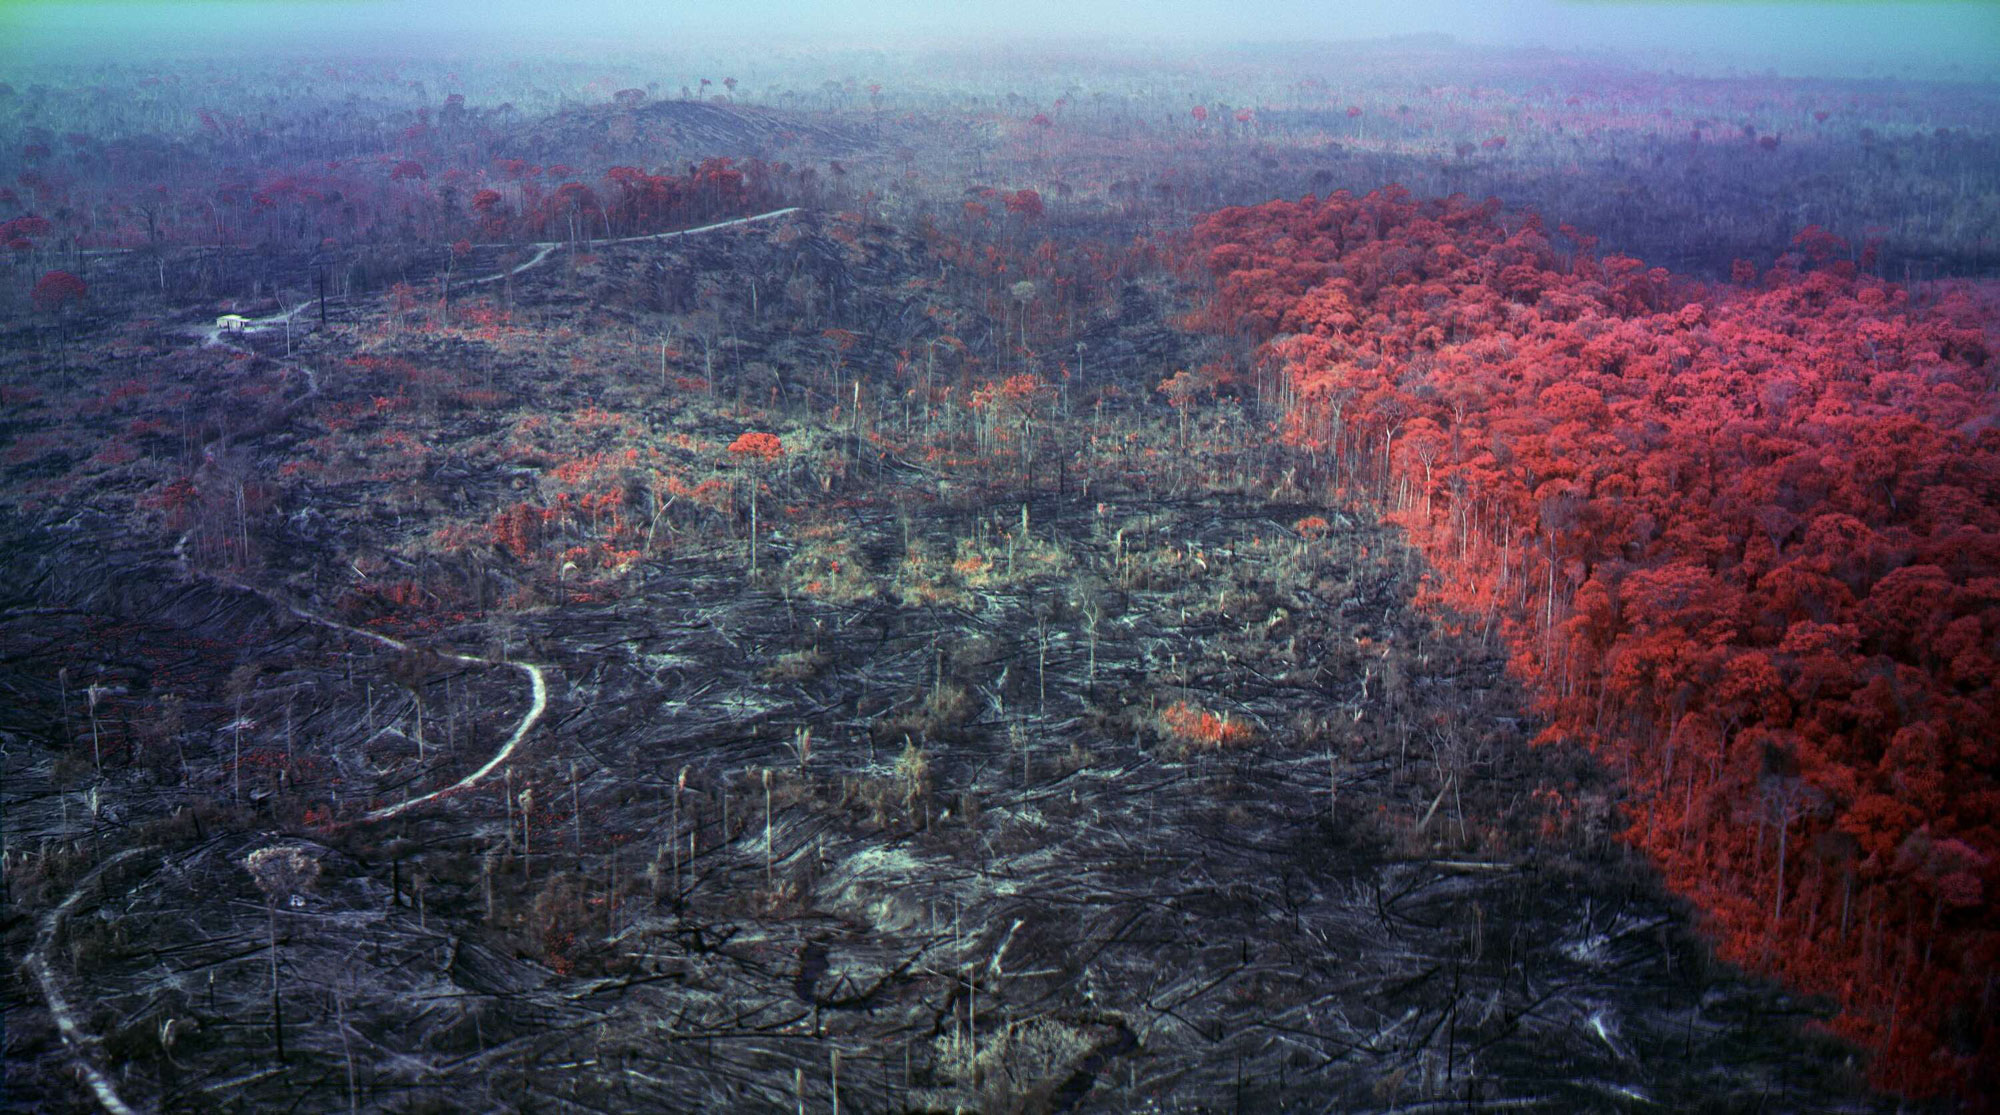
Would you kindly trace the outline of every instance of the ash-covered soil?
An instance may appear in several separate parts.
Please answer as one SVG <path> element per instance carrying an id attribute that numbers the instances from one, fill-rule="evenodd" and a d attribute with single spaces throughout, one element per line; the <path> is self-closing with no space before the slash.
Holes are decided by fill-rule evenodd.
<path id="1" fill-rule="evenodd" d="M 16 723 L 8 760 L 10 895 L 21 933 L 117 850 L 147 849 L 93 879 L 52 935 L 54 968 L 125 1101 L 157 1109 L 580 1109 L 827 1104 L 836 1085 L 848 1110 L 1379 1109 L 1527 1101 L 1557 1109 L 1843 1109 L 1855 1092 L 1839 1052 L 1800 1035 L 1806 1009 L 1708 965 L 1680 910 L 1604 836 L 1609 792 L 1579 757 L 1528 749 L 1512 691 L 1491 655 L 1412 614 L 1400 565 L 1382 532 L 1357 523 L 1308 548 L 1285 525 L 1301 509 L 1236 499 L 1031 509 L 1025 537 L 1016 506 L 939 509 L 916 523 L 857 511 L 841 541 L 874 568 L 908 547 L 987 535 L 994 579 L 909 605 L 882 589 L 846 605 L 786 598 L 781 562 L 806 548 L 773 544 L 761 582 L 723 558 L 661 562 L 625 600 L 514 616 L 505 652 L 550 669 L 552 708 L 509 774 L 381 823 L 354 818 L 363 806 L 450 781 L 496 743 L 525 700 L 511 671 L 437 670 L 419 682 L 433 727 L 428 767 L 413 756 L 414 698 L 393 655 L 282 611 L 252 593 L 162 567 L 58 561 L 39 578 L 10 569 L 9 683 L 43 710 L 54 608 L 119 625 L 93 637 L 149 662 L 169 632 L 201 632 L 172 685 L 216 696 L 186 703 L 174 751 L 133 724 L 131 754 L 108 767 L 92 813 L 75 739 L 55 758 L 46 724 Z M 54 1110 L 87 1108 L 33 985 L 18 985 L 8 1024 L 13 1095 Z M 269 845 L 302 845 L 322 866 L 314 888 L 271 909 L 242 863 Z M 231 795 L 231 725 L 250 719 L 261 754 L 283 744 L 287 705 L 295 786 L 260 767 Z M 1214 746 L 1163 730 L 1159 710 L 1177 700 L 1229 715 L 1249 736 Z M 286 1059 L 275 1055 L 270 964 L 274 920 Z M 324 797 L 338 822 L 308 820 L 280 799 Z M 134 672 L 119 680 L 130 700 L 169 683 Z"/>
<path id="2" fill-rule="evenodd" d="M 1615 781 L 1583 755 L 1543 746 L 1482 625 L 1415 607 L 1421 572 L 1391 530 L 1313 497 L 1310 467 L 1273 449 L 1190 450 L 1188 429 L 1146 409 L 1157 362 L 1181 355 L 1138 283 L 1119 313 L 1081 326 L 1124 398 L 1061 418 L 1035 452 L 925 459 L 893 445 L 894 411 L 841 417 L 829 365 L 880 365 L 943 331 L 903 284 L 935 266 L 909 241 L 869 236 L 836 247 L 810 225 L 672 244 L 612 246 L 495 284 L 514 332 L 421 331 L 355 304 L 288 358 L 267 330 L 227 357 L 137 351 L 219 398 L 247 382 L 277 383 L 254 412 L 171 424 L 136 462 L 93 469 L 55 444 L 7 456 L 11 484 L 38 480 L 37 500 L 6 523 L 0 623 L 8 952 L 7 1099 L 25 1109 L 523 1111 L 840 1108 L 851 1111 L 1247 1110 L 1871 1110 L 1849 1052 L 1812 1034 L 1813 1008 L 1711 964 L 1682 907 L 1619 844 Z M 555 503 L 557 459 L 494 448 L 510 419 L 604 405 L 669 449 L 769 426 L 796 448 L 769 483 L 754 551 L 741 501 L 661 506 L 644 552 L 611 576 L 511 558 L 498 544 L 429 553 L 419 541 L 524 500 Z M 348 443 L 403 413 L 428 422 L 422 468 L 387 481 Z M 647 361 L 662 336 L 699 398 L 671 398 L 650 362 L 597 381 L 578 370 L 607 336 Z M 226 500 L 171 531 L 158 497 L 175 454 Z M 408 408 L 382 406 L 393 360 L 420 360 L 460 379 L 407 377 Z M 317 876 L 253 875 L 253 852 L 296 848 Z M 851 349 L 780 324 L 803 312 L 851 334 Z M 263 510 L 240 503 L 251 479 L 284 476 Z M 782 297 L 731 278 L 806 276 Z M 725 461 L 716 483 L 741 487 L 745 465 Z M 109 405 L 77 428 L 132 419 Z"/>

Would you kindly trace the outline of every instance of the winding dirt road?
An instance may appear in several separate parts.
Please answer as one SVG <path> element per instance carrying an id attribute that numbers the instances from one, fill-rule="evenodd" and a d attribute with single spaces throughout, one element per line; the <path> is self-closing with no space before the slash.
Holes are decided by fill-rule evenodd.
<path id="1" fill-rule="evenodd" d="M 111 1115 L 135 1115 L 91 1053 L 99 1041 L 82 1027 L 61 988 L 61 981 L 47 957 L 62 921 L 110 868 L 149 849 L 136 847 L 113 856 L 86 875 L 60 904 L 43 916 L 34 947 L 23 962 L 38 982 L 43 998 L 80 1074 L 98 1105 Z M 385 820 L 478 784 L 508 763 L 544 715 L 548 704 L 546 676 L 541 666 L 527 662 L 442 652 L 439 657 L 466 664 L 513 667 L 525 673 L 530 687 L 530 706 L 506 741 L 482 766 L 448 786 L 363 815 L 362 821 Z M 409 643 L 310 613 L 268 590 L 224 578 L 214 578 L 232 587 L 253 593 L 301 619 L 336 629 L 406 653 L 414 649 Z M 236 330 L 217 325 L 196 330 L 202 346 L 238 347 L 224 340 L 225 335 L 257 332 L 283 325 L 318 302 L 311 298 L 281 313 L 243 321 Z M 798 206 L 785 208 L 679 231 L 595 241 L 599 244 L 670 240 L 781 218 L 800 211 Z M 465 281 L 462 285 L 483 285 L 517 275 L 543 263 L 563 244 L 559 242 L 534 242 L 535 254 L 525 261 L 501 272 Z M 305 366 L 287 363 L 286 368 L 297 367 L 308 377 L 310 395 L 317 392 L 317 377 Z M 183 569 L 200 576 L 184 560 Z"/>
<path id="2" fill-rule="evenodd" d="M 505 765 L 545 713 L 547 705 L 546 677 L 541 667 L 531 663 L 442 652 L 440 657 L 470 665 L 509 666 L 523 671 L 528 677 L 531 695 L 530 708 L 500 749 L 484 764 L 455 783 L 404 802 L 365 813 L 363 820 L 385 820 L 424 804 L 477 785 Z M 268 591 L 233 580 L 224 583 L 257 594 L 303 620 L 332 627 L 404 652 L 414 649 L 410 645 L 384 635 L 359 629 L 306 611 Z M 599 245 L 671 240 L 780 218 L 799 212 L 800 207 L 789 207 L 684 230 L 596 241 Z M 535 255 L 511 268 L 462 283 L 467 286 L 491 283 L 522 273 L 546 261 L 564 242 L 534 242 Z M 244 333 L 281 324 L 314 304 L 316 300 L 307 300 L 285 312 L 245 322 Z M 224 344 L 222 327 L 212 327 L 202 332 L 203 345 Z M 299 364 L 313 388 L 309 394 L 317 391 L 317 376 Z"/>
<path id="3" fill-rule="evenodd" d="M 800 207 L 794 206 L 677 231 L 591 241 L 594 245 L 662 241 L 696 235 L 778 218 L 800 212 Z M 257 332 L 280 326 L 318 303 L 319 299 L 312 297 L 286 311 L 258 318 L 246 318 L 234 330 L 218 324 L 196 330 L 204 346 L 222 344 L 224 335 Z M 544 262 L 558 249 L 564 245 L 565 241 L 549 241 L 526 244 L 537 250 L 531 258 L 511 268 L 478 278 L 463 281 L 460 286 L 475 286 L 495 282 L 524 272 Z"/>

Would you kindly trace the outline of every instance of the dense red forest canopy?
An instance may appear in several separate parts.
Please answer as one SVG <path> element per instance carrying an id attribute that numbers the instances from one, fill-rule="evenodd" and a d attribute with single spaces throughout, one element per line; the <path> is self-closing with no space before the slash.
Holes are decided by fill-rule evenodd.
<path id="1" fill-rule="evenodd" d="M 1439 601 L 1501 630 L 1555 737 L 1587 741 L 1627 782 L 1628 834 L 1707 915 L 1726 957 L 1838 1002 L 1837 1030 L 1874 1050 L 1879 1082 L 1912 1093 L 1994 1094 L 2000 1057 L 1993 892 L 2000 881 L 2000 447 L 1992 341 L 1969 297 L 1915 294 L 1867 274 L 1868 256 L 1813 228 L 1765 275 L 1740 264 L 1735 286 L 1700 286 L 1622 255 L 1596 256 L 1588 238 L 1461 198 L 1422 202 L 1394 189 L 1217 211 L 1198 225 L 1193 248 L 1215 282 L 1209 325 L 1255 339 L 1285 385 L 1285 437 L 1312 450 L 1336 480 L 1385 504 L 1434 563 Z"/>

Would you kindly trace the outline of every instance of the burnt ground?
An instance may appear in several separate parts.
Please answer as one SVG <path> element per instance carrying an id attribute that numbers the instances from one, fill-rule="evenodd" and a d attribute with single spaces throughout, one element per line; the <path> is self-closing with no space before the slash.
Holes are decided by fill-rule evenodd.
<path id="1" fill-rule="evenodd" d="M 121 1103 L 145 1110 L 565 1111 L 842 1105 L 844 1110 L 1874 1110 L 1849 1052 L 1812 1032 L 1818 1010 L 1712 963 L 1684 908 L 1617 842 L 1616 784 L 1583 754 L 1541 746 L 1487 631 L 1413 606 L 1421 573 L 1391 530 L 1316 497 L 1289 460 L 1219 413 L 1224 438 L 1192 451 L 1164 415 L 1117 407 L 1076 439 L 1125 445 L 1069 473 L 861 451 L 799 371 L 811 343 L 747 328 L 716 334 L 713 397 L 633 406 L 656 438 L 744 428 L 732 366 L 800 384 L 801 406 L 753 417 L 823 454 L 775 473 L 753 574 L 739 507 L 668 520 L 674 539 L 616 574 L 566 582 L 489 550 L 438 557 L 412 541 L 547 483 L 552 461 L 482 457 L 459 427 L 498 428 L 507 417 L 430 402 L 440 494 L 414 499 L 356 471 L 285 488 L 241 541 L 165 530 L 138 468 L 179 451 L 163 443 L 122 473 L 43 446 L 7 457 L 18 491 L 0 579 L 8 954 L 7 1101 L 47 1112 L 99 1107 L 85 1064 Z M 348 370 L 288 384 L 255 420 L 182 432 L 264 475 L 377 382 Z M 514 292 L 550 334 L 617 300 L 611 277 L 586 299 L 575 272 L 524 275 Z M 453 339 L 411 335 L 395 351 L 456 345 L 469 382 L 516 383 L 522 407 L 555 414 L 582 401 Z M 495 582 L 413 624 L 355 594 L 362 580 L 409 572 L 420 593 L 470 579 Z M 882 309 L 860 344 L 892 346 L 894 315 L 869 267 L 893 279 L 908 247 L 843 255 L 856 306 Z M 271 846 L 300 848 L 320 865 L 317 879 L 263 894 L 244 863 Z M 305 349 L 321 373 L 383 334 L 355 308 Z M 259 335 L 256 356 L 182 369 L 187 377 L 278 378 L 288 367 Z M 530 729 L 507 761 L 474 778 L 527 718 Z M 539 710 L 519 663 L 548 679 Z"/>

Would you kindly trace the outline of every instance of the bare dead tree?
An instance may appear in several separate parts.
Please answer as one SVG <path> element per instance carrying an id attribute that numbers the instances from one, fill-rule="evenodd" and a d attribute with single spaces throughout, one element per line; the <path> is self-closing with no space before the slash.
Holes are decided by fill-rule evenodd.
<path id="1" fill-rule="evenodd" d="M 320 862 L 304 848 L 297 846 L 274 846 L 261 849 L 247 856 L 244 865 L 266 899 L 268 919 L 273 1033 L 277 1058 L 282 1063 L 285 1059 L 281 989 L 279 973 L 276 915 L 281 901 L 296 908 L 304 905 L 303 894 L 311 890 L 320 873 Z"/>

